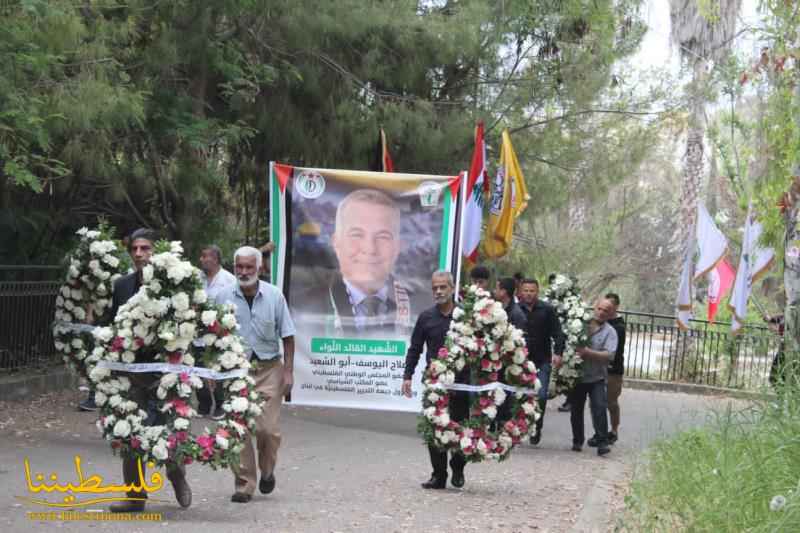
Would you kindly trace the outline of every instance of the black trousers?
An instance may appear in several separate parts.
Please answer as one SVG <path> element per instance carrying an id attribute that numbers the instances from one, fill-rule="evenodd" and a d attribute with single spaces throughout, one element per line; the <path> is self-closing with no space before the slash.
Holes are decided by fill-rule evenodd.
<path id="1" fill-rule="evenodd" d="M 608 444 L 607 392 L 605 379 L 592 383 L 579 383 L 568 397 L 571 408 L 571 422 L 573 438 L 573 444 L 583 445 L 585 439 L 584 428 L 584 409 L 587 396 L 589 396 L 591 417 L 599 447 Z"/>
<path id="2" fill-rule="evenodd" d="M 449 411 L 451 420 L 461 422 L 467 418 L 469 407 L 469 393 L 461 391 L 454 391 L 449 393 Z M 447 466 L 448 452 L 434 446 L 428 446 L 431 464 L 433 469 L 432 476 L 440 480 L 447 480 Z M 451 452 L 450 467 L 455 471 L 463 470 L 466 463 L 464 455 L 460 452 Z"/>
<path id="3" fill-rule="evenodd" d="M 219 381 L 213 382 L 215 387 L 212 393 L 208 385 L 208 381 L 204 380 L 203 387 L 197 390 L 198 406 L 198 411 L 201 415 L 211 413 L 212 405 L 212 395 L 217 408 L 221 408 L 224 400 L 224 381 Z"/>
<path id="4" fill-rule="evenodd" d="M 142 424 L 147 426 L 158 425 L 165 423 L 165 415 L 156 408 L 157 398 L 155 394 L 161 374 L 153 374 L 144 373 L 140 374 L 127 374 L 132 383 L 129 393 L 130 398 L 138 403 L 140 407 L 147 412 L 147 418 Z M 139 484 L 140 480 L 138 458 L 132 455 L 122 454 L 123 479 L 126 485 Z M 166 469 L 167 476 L 173 485 L 183 480 L 185 476 L 185 468 L 184 464 L 168 463 Z M 136 498 L 147 499 L 147 492 L 132 491 L 127 493 L 128 498 Z M 142 480 L 147 480 L 145 462 L 141 464 Z"/>

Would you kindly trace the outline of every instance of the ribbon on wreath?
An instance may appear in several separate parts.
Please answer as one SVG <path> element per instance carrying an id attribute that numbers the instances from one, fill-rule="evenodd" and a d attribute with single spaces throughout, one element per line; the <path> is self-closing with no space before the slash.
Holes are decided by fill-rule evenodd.
<path id="1" fill-rule="evenodd" d="M 207 368 L 183 365 L 179 365 L 166 363 L 125 363 L 105 361 L 99 361 L 95 366 L 99 368 L 106 368 L 110 370 L 127 372 L 132 373 L 152 373 L 156 372 L 165 373 L 185 373 L 189 375 L 196 375 L 204 379 L 217 380 L 224 380 L 244 377 L 248 375 L 247 369 L 240 369 L 224 372 L 218 372 Z"/>
<path id="2" fill-rule="evenodd" d="M 525 395 L 536 395 L 539 393 L 533 389 L 527 388 L 517 387 L 498 382 L 492 382 L 484 385 L 475 385 L 456 383 L 448 385 L 438 384 L 439 387 L 449 390 L 472 392 L 483 392 L 496 389 L 502 389 L 508 392 L 515 393 L 519 393 Z"/>

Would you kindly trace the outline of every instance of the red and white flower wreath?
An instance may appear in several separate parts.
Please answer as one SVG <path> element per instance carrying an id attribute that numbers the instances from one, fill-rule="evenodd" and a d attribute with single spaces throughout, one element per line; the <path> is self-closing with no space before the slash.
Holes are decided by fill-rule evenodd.
<path id="1" fill-rule="evenodd" d="M 420 419 L 419 429 L 427 443 L 440 448 L 460 450 L 469 462 L 479 462 L 487 459 L 504 460 L 519 442 L 534 431 L 539 412 L 536 393 L 540 386 L 534 365 L 529 359 L 522 331 L 510 324 L 502 304 L 492 299 L 488 292 L 473 285 L 466 289 L 464 297 L 455 309 L 445 343 L 430 365 L 423 379 L 422 415 Z M 460 422 L 450 419 L 448 390 L 474 391 L 467 420 Z M 495 430 L 490 429 L 499 409 L 506 400 L 511 394 L 510 419 Z M 470 369 L 471 385 L 454 384 L 456 375 L 466 367 Z M 497 383 L 500 376 L 504 377 L 505 383 Z"/>

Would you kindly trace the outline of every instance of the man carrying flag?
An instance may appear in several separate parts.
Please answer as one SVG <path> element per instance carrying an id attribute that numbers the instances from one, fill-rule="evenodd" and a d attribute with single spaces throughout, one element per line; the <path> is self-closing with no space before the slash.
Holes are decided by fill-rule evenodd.
<path id="1" fill-rule="evenodd" d="M 500 164 L 492 189 L 489 219 L 484 247 L 486 255 L 491 258 L 496 258 L 505 255 L 510 248 L 513 236 L 513 229 L 516 218 L 525 210 L 529 197 L 522 172 L 511 142 L 508 130 L 504 130 L 502 134 L 502 142 Z"/>
<path id="2" fill-rule="evenodd" d="M 473 263 L 477 262 L 484 203 L 483 191 L 485 182 L 486 164 L 486 154 L 484 138 L 484 122 L 478 122 L 475 133 L 475 145 L 468 177 L 466 191 L 466 202 L 464 220 L 462 228 L 463 236 L 463 253 L 466 258 Z"/>

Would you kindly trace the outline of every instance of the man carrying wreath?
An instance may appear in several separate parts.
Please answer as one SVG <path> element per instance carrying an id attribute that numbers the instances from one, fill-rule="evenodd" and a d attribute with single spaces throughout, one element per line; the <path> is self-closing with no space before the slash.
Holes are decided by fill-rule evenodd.
<path id="1" fill-rule="evenodd" d="M 413 329 L 410 346 L 407 352 L 402 391 L 407 398 L 412 396 L 411 381 L 424 346 L 426 355 L 426 368 L 444 345 L 451 321 L 454 308 L 454 281 L 451 273 L 446 271 L 437 271 L 432 276 L 432 289 L 435 305 L 420 314 Z M 433 471 L 430 479 L 421 485 L 426 489 L 445 489 L 447 477 L 447 452 L 429 444 L 428 448 Z M 449 401 L 450 419 L 459 422 L 467 418 L 469 407 L 469 400 L 467 392 L 451 391 Z M 452 470 L 451 484 L 459 489 L 465 484 L 464 469 L 466 461 L 462 453 L 453 451 L 450 463 Z M 455 381 L 464 381 L 457 377 Z"/>
<path id="2" fill-rule="evenodd" d="M 135 272 L 115 280 L 110 317 L 115 317 L 119 308 L 138 292 L 142 285 L 142 271 L 149 262 L 154 250 L 154 245 L 157 239 L 155 232 L 148 229 L 138 229 L 130 235 L 128 242 L 128 251 L 134 264 Z M 156 397 L 155 393 L 159 382 L 160 374 L 154 373 L 138 373 L 128 375 L 131 383 L 130 398 L 149 414 L 144 425 L 158 425 L 164 416 L 149 405 Z M 192 492 L 185 478 L 185 467 L 181 464 L 170 463 L 167 467 L 167 475 L 173 486 L 177 500 L 181 507 L 186 508 L 191 505 Z M 127 493 L 128 498 L 134 498 L 112 504 L 110 508 L 110 512 L 140 512 L 144 510 L 147 493 L 143 491 L 133 491 Z M 139 459 L 132 455 L 123 455 L 123 477 L 126 485 L 138 484 L 140 479 L 139 470 Z M 154 361 L 155 353 L 141 350 L 136 352 L 136 363 L 149 363 Z M 141 464 L 143 479 L 145 466 Z"/>

